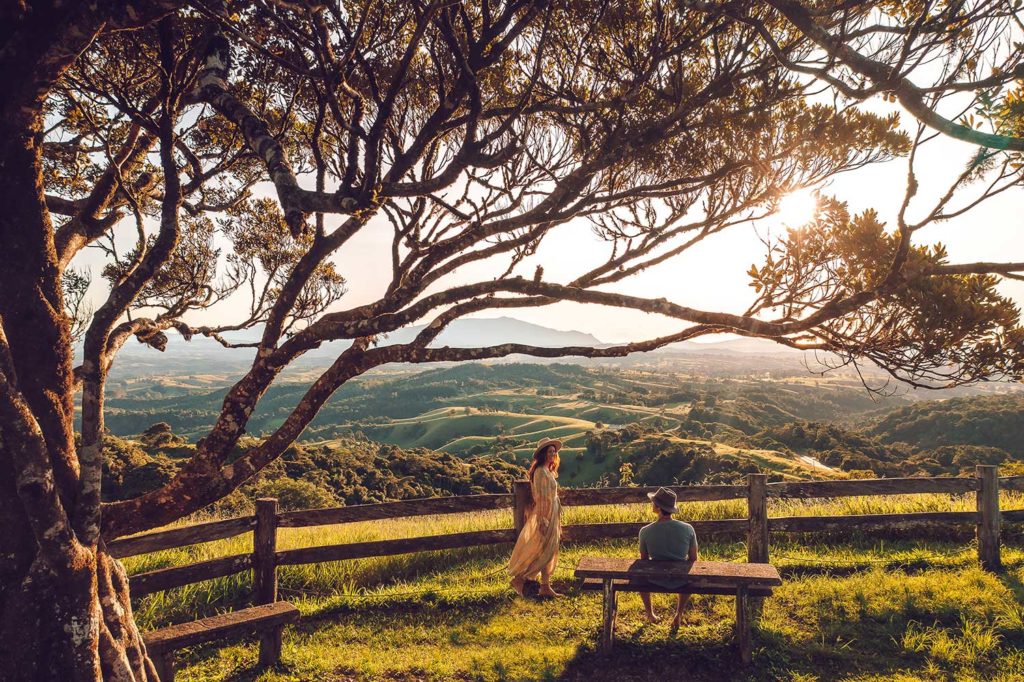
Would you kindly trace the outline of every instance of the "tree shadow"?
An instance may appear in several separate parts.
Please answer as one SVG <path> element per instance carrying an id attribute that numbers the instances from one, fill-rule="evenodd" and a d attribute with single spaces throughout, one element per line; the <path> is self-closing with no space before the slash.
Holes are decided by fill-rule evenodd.
<path id="1" fill-rule="evenodd" d="M 576 655 L 566 666 L 557 679 L 562 682 L 582 682 L 600 680 L 619 680 L 623 682 L 657 679 L 685 679 L 690 680 L 719 679 L 744 679 L 731 675 L 736 667 L 728 660 L 735 657 L 735 648 L 726 642 L 696 647 L 687 646 L 677 642 L 654 643 L 624 640 L 617 642 L 610 653 L 601 653 L 589 646 L 581 646 Z M 716 671 L 715 677 L 708 674 L 712 670 Z"/>
<path id="2" fill-rule="evenodd" d="M 1024 605 L 1024 584 L 1015 575 L 1011 573 L 1004 566 L 1004 570 L 997 574 L 999 581 L 1012 592 L 1017 602 Z"/>
<path id="3" fill-rule="evenodd" d="M 851 662 L 858 672 L 886 673 L 886 669 L 872 664 L 869 653 L 858 654 L 819 647 L 808 647 L 805 642 L 797 642 L 773 632 L 754 629 L 753 662 L 744 666 L 732 637 L 699 643 L 669 639 L 660 642 L 640 641 L 628 638 L 619 639 L 610 653 L 597 652 L 592 646 L 582 646 L 556 679 L 560 682 L 637 682 L 660 679 L 669 680 L 763 682 L 806 676 L 811 679 L 836 679 L 851 672 Z"/>
<path id="4" fill-rule="evenodd" d="M 1015 600 L 1022 608 L 1022 615 L 1024 615 L 1024 583 L 1008 570 L 1008 567 L 1004 566 L 1004 570 L 998 574 L 998 578 L 1002 584 L 1010 590 Z M 1024 633 L 1019 629 L 1015 629 L 1002 633 L 1005 640 L 1020 646 L 1024 645 Z"/>
<path id="5" fill-rule="evenodd" d="M 731 619 L 713 606 L 721 598 L 707 597 L 691 605 L 692 612 L 677 635 L 663 625 L 644 625 L 632 629 L 621 621 L 617 627 L 617 638 L 611 653 L 602 653 L 595 648 L 600 624 L 595 622 L 590 642 L 581 645 L 556 679 L 562 682 L 626 682 L 662 679 L 674 680 L 755 682 L 785 679 L 839 679 L 852 674 L 892 674 L 893 664 L 915 670 L 926 662 L 923 654 L 905 651 L 897 639 L 873 617 L 844 614 L 841 621 L 849 627 L 834 633 L 825 623 L 814 638 L 794 637 L 786 631 L 759 626 L 760 612 L 766 608 L 786 608 L 783 603 L 775 602 L 768 607 L 766 601 L 756 600 L 752 625 L 753 661 L 745 666 L 741 661 Z M 819 608 L 827 610 L 829 605 L 822 603 Z M 885 617 L 897 618 L 895 612 Z"/>
<path id="6" fill-rule="evenodd" d="M 534 679 L 588 682 L 648 680 L 724 680 L 751 681 L 805 678 L 827 680 L 859 675 L 879 675 L 882 679 L 898 670 L 911 674 L 932 664 L 928 652 L 905 647 L 902 639 L 910 622 L 955 630 L 963 618 L 958 598 L 945 606 L 919 604 L 915 593 L 908 592 L 902 601 L 898 592 L 868 609 L 854 599 L 834 598 L 830 590 L 820 594 L 776 595 L 765 603 L 768 614 L 762 626 L 753 628 L 753 663 L 742 666 L 732 633 L 731 611 L 715 597 L 698 599 L 678 635 L 671 635 L 666 625 L 641 625 L 635 608 L 620 619 L 615 647 L 609 655 L 596 650 L 600 622 L 571 623 L 567 650 L 551 667 L 536 671 Z M 447 626 L 460 621 L 479 623 L 482 630 L 519 598 L 509 589 L 492 586 L 478 593 L 447 594 L 426 588 L 414 594 L 369 595 L 370 599 L 343 598 L 304 617 L 291 631 L 295 641 L 308 641 L 341 620 L 363 631 L 419 627 L 445 638 Z M 243 655 L 226 655 L 217 673 L 236 682 L 254 680 L 263 672 L 255 666 L 255 648 L 249 646 Z M 576 609 L 572 599 L 599 599 L 597 595 L 581 592 L 575 580 L 555 580 L 555 587 L 569 598 L 569 618 Z M 997 576 L 1019 604 L 1024 604 L 1024 582 L 1011 571 Z M 403 667 L 388 678 L 408 682 L 430 677 L 422 671 Z M 897 576 L 918 573 L 917 563 L 896 561 L 884 566 Z M 186 660 L 193 664 L 205 662 L 216 656 L 216 645 L 190 652 Z M 337 668 L 326 679 L 341 681 L 362 679 L 357 671 Z M 802 626 L 792 629 L 784 619 L 799 605 L 803 610 Z M 833 569 L 799 570 L 800 575 L 841 573 Z M 880 568 L 876 564 L 840 572 L 847 575 Z M 299 668 L 289 668 L 287 657 L 279 672 L 296 676 Z M 1003 633 L 1013 646 L 1021 646 L 1017 636 Z M 464 642 L 451 640 L 456 648 Z M 496 665 L 508 659 L 495 658 Z M 464 679 L 475 679 L 470 671 Z"/>

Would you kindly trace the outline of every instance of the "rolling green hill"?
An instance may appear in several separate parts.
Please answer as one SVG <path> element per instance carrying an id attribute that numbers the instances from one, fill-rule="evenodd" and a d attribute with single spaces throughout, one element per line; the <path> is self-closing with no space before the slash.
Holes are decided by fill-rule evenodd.
<path id="1" fill-rule="evenodd" d="M 371 375 L 349 382 L 336 393 L 307 430 L 306 438 L 318 438 L 342 424 L 357 421 L 412 418 L 444 407 L 469 407 L 526 414 L 563 416 L 610 424 L 626 424 L 663 411 L 668 416 L 685 416 L 688 406 L 703 395 L 712 394 L 724 404 L 742 399 L 762 419 L 838 419 L 847 414 L 864 412 L 879 407 L 865 392 L 823 381 L 817 386 L 803 381 L 709 380 L 656 372 L 585 368 L 573 365 L 504 364 L 500 365 L 468 364 L 398 376 Z M 107 427 L 117 435 L 138 434 L 155 422 L 168 422 L 176 433 L 197 439 L 213 424 L 227 388 L 159 398 L 113 397 L 107 400 Z M 252 417 L 249 430 L 255 435 L 278 426 L 306 389 L 305 383 L 284 383 L 270 388 Z"/>
<path id="2" fill-rule="evenodd" d="M 766 471 L 774 478 L 963 474 L 977 463 L 1001 463 L 1024 456 L 1024 398 L 1020 393 L 912 403 L 907 397 L 889 398 L 887 406 L 844 379 L 699 379 L 669 372 L 584 367 L 561 364 L 467 364 L 416 373 L 367 375 L 342 387 L 303 434 L 301 443 L 340 452 L 353 452 L 353 443 L 365 439 L 406 450 L 430 452 L 467 461 L 487 457 L 524 468 L 540 437 L 563 440 L 563 485 L 614 485 L 636 479 L 654 483 L 732 482 L 752 471 Z M 159 421 L 168 424 L 173 433 L 191 442 L 205 433 L 216 417 L 225 388 L 150 399 L 110 398 L 107 425 L 116 435 L 132 437 Z M 252 418 L 248 432 L 257 438 L 280 424 L 305 389 L 304 383 L 285 383 L 271 389 Z M 143 481 L 167 473 L 169 461 L 159 458 L 136 475 Z M 173 465 L 175 453 L 163 452 Z"/>

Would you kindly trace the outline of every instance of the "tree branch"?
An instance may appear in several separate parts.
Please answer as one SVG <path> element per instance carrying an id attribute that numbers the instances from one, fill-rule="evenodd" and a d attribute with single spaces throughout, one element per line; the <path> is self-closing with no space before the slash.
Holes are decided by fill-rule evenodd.
<path id="1" fill-rule="evenodd" d="M 951 137 L 973 144 L 994 149 L 1018 151 L 1024 151 L 1024 138 L 987 133 L 951 121 L 941 116 L 927 104 L 925 92 L 891 66 L 872 59 L 858 52 L 817 24 L 807 9 L 801 4 L 792 0 L 766 0 L 768 4 L 775 8 L 805 35 L 829 54 L 857 73 L 871 80 L 878 89 L 893 93 L 906 110 L 928 126 Z M 844 89 L 846 94 L 860 98 L 870 95 L 871 91 L 859 93 L 850 89 Z M 1024 64 L 1018 70 L 1017 76 L 1024 76 Z"/>

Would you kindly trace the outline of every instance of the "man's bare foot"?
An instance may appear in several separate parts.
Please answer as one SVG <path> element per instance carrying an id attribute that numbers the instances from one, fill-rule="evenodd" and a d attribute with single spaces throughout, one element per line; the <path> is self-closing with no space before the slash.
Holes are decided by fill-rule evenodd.
<path id="1" fill-rule="evenodd" d="M 661 618 L 654 613 L 653 610 L 645 613 L 646 620 L 651 623 L 655 624 L 660 622 Z"/>
<path id="2" fill-rule="evenodd" d="M 510 581 L 510 586 L 514 589 L 517 594 L 522 597 L 524 594 L 525 578 L 518 577 L 514 578 Z"/>
<path id="3" fill-rule="evenodd" d="M 552 589 L 550 585 L 541 585 L 541 586 L 538 592 L 538 596 L 546 598 L 557 598 L 562 596 L 561 594 L 556 592 Z"/>
<path id="4" fill-rule="evenodd" d="M 680 625 L 680 616 L 677 614 L 670 623 L 670 630 L 675 631 L 679 629 Z"/>

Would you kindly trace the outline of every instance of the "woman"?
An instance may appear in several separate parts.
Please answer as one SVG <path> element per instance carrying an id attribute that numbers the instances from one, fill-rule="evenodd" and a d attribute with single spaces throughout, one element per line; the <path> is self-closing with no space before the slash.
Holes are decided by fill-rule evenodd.
<path id="1" fill-rule="evenodd" d="M 508 566 L 508 572 L 512 576 L 511 585 L 522 597 L 526 581 L 540 574 L 540 585 L 539 596 L 551 598 L 561 596 L 550 587 L 550 580 L 557 563 L 560 535 L 560 506 L 557 494 L 557 473 L 559 465 L 558 451 L 563 444 L 558 440 L 542 438 L 536 447 L 528 474 L 532 491 L 532 505 L 525 523 L 514 548 Z"/>

